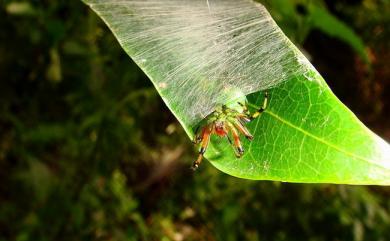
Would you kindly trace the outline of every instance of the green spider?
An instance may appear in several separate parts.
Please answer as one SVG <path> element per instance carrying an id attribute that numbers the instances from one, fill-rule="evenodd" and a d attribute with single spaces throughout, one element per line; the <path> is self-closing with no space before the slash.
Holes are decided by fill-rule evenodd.
<path id="1" fill-rule="evenodd" d="M 265 92 L 263 105 L 253 114 L 250 113 L 247 107 L 245 96 L 243 96 L 244 104 L 241 101 L 219 106 L 210 114 L 206 117 L 201 128 L 200 125 L 196 128 L 193 144 L 200 144 L 199 157 L 193 162 L 192 167 L 194 170 L 198 168 L 203 158 L 203 156 L 207 149 L 212 134 L 216 134 L 220 137 L 226 137 L 230 144 L 234 146 L 235 153 L 238 159 L 243 155 L 244 151 L 240 140 L 239 133 L 243 134 L 248 140 L 252 140 L 253 137 L 245 126 L 245 124 L 257 118 L 266 109 L 268 101 L 268 92 Z M 233 139 L 233 143 L 229 136 L 229 131 Z M 199 129 L 201 129 L 199 134 Z"/>

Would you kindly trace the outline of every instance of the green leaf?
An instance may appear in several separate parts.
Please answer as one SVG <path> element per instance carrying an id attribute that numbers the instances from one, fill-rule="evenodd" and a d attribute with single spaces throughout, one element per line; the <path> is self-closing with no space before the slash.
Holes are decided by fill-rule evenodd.
<path id="1" fill-rule="evenodd" d="M 254 137 L 253 141 L 242 140 L 246 151 L 243 157 L 236 159 L 233 150 L 225 138 L 213 137 L 206 156 L 217 168 L 231 175 L 244 178 L 262 180 L 276 180 L 292 182 L 315 182 L 359 184 L 390 184 L 390 148 L 388 144 L 365 127 L 333 94 L 322 78 L 314 68 L 284 35 L 261 5 L 245 0 L 205 1 L 181 0 L 161 1 L 85 0 L 109 26 L 125 50 L 150 78 L 166 103 L 191 137 L 195 126 L 219 104 L 225 104 L 246 95 L 249 102 L 256 106 L 261 106 L 263 99 L 262 91 L 267 89 L 270 95 L 269 108 L 258 118 L 247 125 Z"/>
<path id="2" fill-rule="evenodd" d="M 240 159 L 231 159 L 234 154 L 230 147 L 217 140 L 213 140 L 213 153 L 209 152 L 208 156 L 214 165 L 221 170 L 234 176 L 251 179 L 278 180 L 292 182 L 308 182 L 362 184 L 390 184 L 390 150 L 388 144 L 365 127 L 332 93 L 319 74 L 313 71 L 309 74 L 298 76 L 270 91 L 270 101 L 267 109 L 259 119 L 248 124 L 250 130 L 255 137 L 252 142 L 245 140 L 246 154 Z M 256 94 L 249 96 L 249 101 L 260 106 L 263 100 L 262 95 Z"/>

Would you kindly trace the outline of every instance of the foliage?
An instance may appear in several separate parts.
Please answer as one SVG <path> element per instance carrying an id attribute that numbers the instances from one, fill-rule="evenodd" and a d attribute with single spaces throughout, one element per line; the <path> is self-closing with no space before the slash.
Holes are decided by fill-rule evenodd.
<path id="1" fill-rule="evenodd" d="M 198 123 L 215 109 L 217 105 L 237 101 L 237 89 L 242 95 L 255 93 L 250 103 L 262 104 L 256 92 L 267 89 L 271 96 L 268 107 L 261 117 L 248 124 L 248 129 L 255 137 L 253 141 L 243 143 L 243 147 L 246 151 L 241 158 L 236 158 L 229 142 L 213 138 L 205 156 L 219 169 L 229 174 L 243 178 L 262 180 L 274 180 L 295 182 L 390 185 L 390 146 L 364 126 L 333 94 L 322 78 L 314 68 L 286 37 L 270 18 L 263 6 L 251 2 L 239 0 L 222 2 L 207 5 L 197 1 L 171 1 L 173 8 L 165 6 L 165 1 L 156 2 L 152 5 L 148 2 L 120 2 L 113 0 L 84 0 L 105 21 L 123 48 L 149 77 L 166 104 L 193 139 L 192 131 Z M 356 48 L 357 41 L 350 41 L 352 36 L 359 40 L 350 29 L 317 5 L 307 4 L 312 25 L 333 36 L 341 37 Z M 231 11 L 235 12 L 234 16 L 225 17 Z M 365 51 L 360 41 L 360 50 Z"/>
<path id="2" fill-rule="evenodd" d="M 292 1 L 276 0 L 269 1 L 265 0 L 265 4 L 269 7 L 273 15 L 286 33 L 298 44 L 302 43 L 308 35 L 313 29 L 318 29 L 329 36 L 337 38 L 351 46 L 361 57 L 364 61 L 369 62 L 369 58 L 366 52 L 364 44 L 360 37 L 347 25 L 329 12 L 326 7 L 325 1 L 321 0 L 317 1 L 307 0 L 294 0 Z"/>
<path id="3" fill-rule="evenodd" d="M 30 1 L 27 13 L 9 11 L 11 1 L 3 1 L 0 10 L 0 162 L 0 240 L 230 240 L 246 239 L 251 240 L 383 240 L 389 236 L 390 194 L 388 188 L 347 186 L 288 184 L 276 182 L 256 182 L 237 179 L 221 173 L 206 163 L 195 174 L 188 168 L 195 154 L 184 132 L 159 98 L 152 85 L 142 73 L 128 58 L 103 23 L 88 8 L 78 1 L 45 1 Z M 387 133 L 385 118 L 386 106 L 379 108 L 386 99 L 379 99 L 386 91 L 386 82 L 366 82 L 358 78 L 353 78 L 345 89 L 340 81 L 334 91 L 341 93 L 362 117 L 380 133 Z M 360 31 L 374 29 L 366 26 L 362 22 L 380 26 L 385 15 L 363 5 L 351 6 L 344 4 L 346 15 L 353 19 L 357 15 Z M 372 75 L 387 79 L 382 67 L 386 50 L 380 50 Z M 370 32 L 365 32 L 372 49 L 383 46 L 388 39 L 382 36 L 377 43 Z M 354 99 L 351 89 L 357 81 L 372 95 L 360 94 Z M 343 56 L 355 56 L 344 48 Z M 311 52 L 315 57 L 321 50 Z M 374 6 L 382 10 L 380 3 Z M 348 15 L 350 8 L 356 11 Z M 335 68 L 340 75 L 340 68 Z"/>

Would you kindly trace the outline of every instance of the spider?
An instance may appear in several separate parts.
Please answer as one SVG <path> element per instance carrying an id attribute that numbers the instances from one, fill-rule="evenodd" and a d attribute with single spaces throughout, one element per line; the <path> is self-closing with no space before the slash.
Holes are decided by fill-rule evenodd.
<path id="1" fill-rule="evenodd" d="M 248 111 L 246 99 L 244 104 L 241 102 L 218 106 L 213 112 L 206 117 L 200 132 L 199 131 L 201 125 L 198 125 L 195 131 L 195 135 L 193 141 L 194 144 L 200 144 L 199 155 L 192 165 L 192 169 L 196 170 L 199 166 L 207 149 L 212 134 L 216 134 L 220 137 L 226 137 L 230 144 L 234 146 L 234 150 L 237 158 L 239 158 L 244 154 L 244 150 L 241 144 L 239 133 L 243 134 L 250 141 L 254 138 L 245 126 L 245 124 L 255 119 L 263 113 L 267 106 L 268 100 L 268 92 L 265 92 L 263 105 L 254 113 L 252 114 Z M 229 131 L 233 139 L 233 143 L 229 136 Z"/>

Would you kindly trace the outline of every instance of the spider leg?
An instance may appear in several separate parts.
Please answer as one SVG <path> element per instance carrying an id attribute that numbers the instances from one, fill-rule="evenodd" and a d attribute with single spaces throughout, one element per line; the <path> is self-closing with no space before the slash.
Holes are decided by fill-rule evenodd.
<path id="1" fill-rule="evenodd" d="M 233 122 L 234 126 L 249 140 L 253 140 L 253 137 L 246 127 L 243 125 L 239 118 L 236 118 Z"/>
<path id="2" fill-rule="evenodd" d="M 244 104 L 240 102 L 237 103 L 243 108 L 243 112 L 246 116 L 250 116 L 250 113 L 247 107 L 247 103 Z"/>
<path id="3" fill-rule="evenodd" d="M 248 117 L 250 116 L 250 112 L 249 114 L 239 114 L 238 113 L 237 118 L 242 125 L 246 125 L 245 124 L 250 122 L 252 120 Z"/>
<path id="4" fill-rule="evenodd" d="M 256 118 L 262 114 L 265 110 L 267 108 L 268 100 L 268 92 L 266 91 L 265 93 L 263 105 L 259 108 L 256 112 L 249 116 L 250 120 L 252 120 Z"/>
<path id="5" fill-rule="evenodd" d="M 238 132 L 235 127 L 231 124 L 229 124 L 229 128 L 232 134 L 234 142 L 235 152 L 237 157 L 239 158 L 243 155 L 244 151 L 243 147 L 242 147 Z"/>
<path id="6" fill-rule="evenodd" d="M 233 143 L 229 136 L 227 134 L 226 136 L 230 144 L 233 145 Z"/>
<path id="7" fill-rule="evenodd" d="M 197 160 L 194 161 L 192 165 L 192 169 L 195 170 L 197 169 L 202 161 L 204 153 L 206 152 L 210 139 L 212 128 L 212 127 L 208 125 L 203 128 L 201 138 L 201 146 L 199 151 L 199 155 L 197 159 Z"/>
<path id="8" fill-rule="evenodd" d="M 192 139 L 193 144 L 198 144 L 202 141 L 203 137 L 204 129 L 206 128 L 202 128 L 202 131 L 200 135 L 199 134 L 199 130 L 200 126 L 197 126 L 195 130 L 195 134 L 193 140 Z"/>

